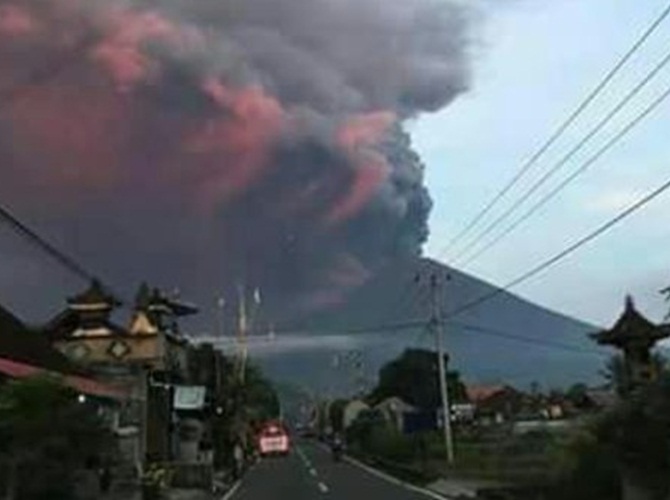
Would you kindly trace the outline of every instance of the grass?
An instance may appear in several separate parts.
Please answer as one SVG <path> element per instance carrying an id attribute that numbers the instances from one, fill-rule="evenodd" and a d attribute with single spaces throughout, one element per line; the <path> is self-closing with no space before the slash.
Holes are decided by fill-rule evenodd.
<path id="1" fill-rule="evenodd" d="M 424 484 L 445 475 L 450 475 L 465 479 L 477 479 L 519 484 L 537 484 L 545 482 L 551 478 L 555 469 L 555 450 L 561 438 L 548 433 L 535 433 L 519 436 L 507 434 L 469 435 L 457 435 L 455 442 L 455 464 L 447 467 L 443 435 L 439 432 L 431 432 L 418 436 L 402 436 L 394 435 L 388 442 L 376 441 L 373 449 L 363 450 L 358 448 L 356 456 L 402 479 L 415 483 Z"/>

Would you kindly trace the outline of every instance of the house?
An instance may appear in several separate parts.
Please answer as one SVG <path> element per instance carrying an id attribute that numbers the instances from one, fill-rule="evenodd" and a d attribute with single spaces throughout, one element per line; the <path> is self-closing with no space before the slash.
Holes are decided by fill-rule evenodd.
<path id="1" fill-rule="evenodd" d="M 473 403 L 468 402 L 466 403 L 455 403 L 450 406 L 451 418 L 452 422 L 468 423 L 472 422 L 475 418 L 476 408 Z M 440 418 L 442 418 L 442 413 L 441 409 L 438 413 Z"/>
<path id="2" fill-rule="evenodd" d="M 343 411 L 343 417 L 342 428 L 346 430 L 352 425 L 361 414 L 362 412 L 370 410 L 370 407 L 364 402 L 360 400 L 355 399 L 348 402 L 345 407 Z"/>
<path id="3" fill-rule="evenodd" d="M 394 425 L 400 432 L 405 428 L 405 416 L 408 414 L 416 413 L 417 409 L 404 401 L 398 397 L 389 397 L 374 406 L 374 410 L 380 413 L 386 420 Z"/>
<path id="4" fill-rule="evenodd" d="M 601 411 L 611 409 L 619 402 L 620 398 L 615 391 L 608 387 L 601 387 L 597 388 L 590 388 L 585 391 L 584 400 L 580 407 L 592 411 Z"/>
<path id="5" fill-rule="evenodd" d="M 496 423 L 502 423 L 511 419 L 521 411 L 524 405 L 524 395 L 512 387 L 507 385 L 468 385 L 466 388 L 466 393 L 469 400 L 474 406 L 476 419 L 481 423 L 487 424 Z"/>

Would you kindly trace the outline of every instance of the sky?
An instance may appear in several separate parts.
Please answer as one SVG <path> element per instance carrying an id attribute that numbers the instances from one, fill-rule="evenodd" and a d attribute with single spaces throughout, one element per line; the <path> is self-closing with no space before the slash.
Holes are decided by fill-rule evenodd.
<path id="1" fill-rule="evenodd" d="M 203 143 L 183 142 L 199 160 L 177 161 L 169 153 L 154 162 L 144 161 L 169 142 L 160 134 L 187 135 L 193 130 L 178 120 L 164 124 L 162 109 L 169 99 L 151 99 L 139 82 L 135 93 L 105 77 L 105 83 L 78 87 L 111 97 L 109 109 L 85 104 L 100 101 L 100 95 L 83 93 L 76 111 L 67 99 L 44 99 L 68 108 L 69 113 L 50 110 L 69 127 L 56 120 L 36 121 L 29 105 L 10 116 L 30 118 L 11 129 L 31 140 L 4 140 L 15 166 L 2 165 L 6 176 L 0 192 L 25 220 L 56 245 L 113 281 L 133 288 L 141 277 L 168 287 L 176 285 L 200 304 L 222 293 L 215 275 L 235 288 L 233 277 L 248 259 L 247 242 L 267 269 L 256 282 L 299 283 L 313 296 L 337 282 L 345 291 L 366 279 L 367 269 L 399 246 L 413 252 L 423 234 L 425 199 L 404 135 L 393 129 L 397 169 L 382 190 L 370 189 L 383 180 L 378 129 L 388 126 L 389 113 L 365 113 L 381 107 L 399 116 L 419 116 L 406 125 L 425 164 L 427 181 L 434 203 L 426 254 L 449 263 L 460 247 L 444 250 L 448 243 L 520 167 L 626 51 L 665 6 L 660 0 L 455 0 L 473 6 L 470 57 L 462 57 L 462 21 L 456 14 L 410 16 L 401 3 L 380 11 L 379 0 L 369 0 L 362 16 L 360 2 L 342 1 L 336 25 L 347 27 L 313 32 L 303 16 L 281 16 L 288 46 L 302 33 L 300 52 L 272 45 L 262 37 L 252 45 L 229 39 L 228 21 L 278 30 L 272 15 L 264 16 L 272 0 L 255 0 L 259 16 L 229 20 L 226 8 L 221 11 L 221 39 L 212 45 L 197 43 L 183 26 L 154 26 L 155 17 L 132 14 L 132 24 L 166 50 L 149 52 L 152 45 L 130 37 L 143 59 L 169 69 L 183 60 L 167 56 L 180 47 L 170 36 L 185 36 L 198 69 L 186 83 L 179 80 L 180 71 L 165 71 L 157 83 L 151 73 L 130 74 L 163 96 L 180 89 L 180 113 L 202 112 Z M 491 283 L 503 284 L 550 257 L 615 215 L 633 200 L 667 180 L 665 124 L 670 117 L 670 100 L 533 218 L 493 249 L 467 265 L 457 261 L 453 264 Z M 626 293 L 633 293 L 641 310 L 658 322 L 669 307 L 658 292 L 670 283 L 665 215 L 670 207 L 668 194 L 587 247 L 513 291 L 537 303 L 581 319 L 606 326 L 618 316 Z M 222 154 L 212 136 L 211 107 L 193 105 L 204 92 L 207 104 L 214 99 L 223 133 L 235 117 L 243 139 L 276 140 L 284 147 L 271 150 L 285 155 L 268 165 L 294 165 L 259 179 L 242 177 L 247 199 L 226 201 L 228 162 L 201 164 L 197 162 Z M 510 203 L 587 132 L 662 57 L 670 42 L 670 17 L 603 93 L 543 158 L 505 202 Z M 43 288 L 45 267 L 54 267 L 37 250 L 20 247 L 3 225 L 0 240 L 9 241 L 0 273 L 1 300 L 21 312 L 17 296 L 30 303 Z M 240 106 L 227 113 L 226 90 L 205 77 L 211 72 L 238 75 L 238 66 L 217 65 L 232 58 L 216 48 L 231 45 L 243 49 L 238 56 L 256 67 L 244 85 L 257 81 L 257 73 L 273 77 L 270 88 L 281 97 L 291 119 L 290 141 L 264 130 L 278 106 L 251 88 L 227 97 Z M 670 65 L 552 180 L 554 184 L 563 179 L 670 83 Z M 14 36 L 47 33 L 6 14 L 0 32 Z M 128 55 L 122 24 L 114 24 L 116 16 L 105 17 L 112 48 Z M 104 141 L 98 151 L 89 140 L 71 142 L 67 130 L 87 130 L 98 139 L 123 139 L 122 148 Z M 329 169 L 305 169 L 321 149 L 299 148 L 306 136 L 308 144 L 325 142 Z M 93 46 L 86 65 L 69 67 L 75 77 L 81 69 L 110 72 Z M 81 126 L 87 119 L 112 128 L 126 121 L 148 134 L 147 140 L 135 140 L 132 126 L 109 131 Z M 340 225 L 315 216 L 331 200 L 345 212 Z M 349 152 L 341 131 L 354 131 L 362 143 Z M 43 182 L 43 171 L 34 167 L 43 163 L 54 169 L 58 183 Z M 469 90 L 461 94 L 467 61 L 473 64 Z M 227 249 L 228 232 L 251 240 Z M 310 57 L 316 34 L 327 57 Z M 334 17 L 317 9 L 310 14 L 328 26 Z M 118 173 L 118 182 L 104 182 L 91 173 Z M 276 194 L 279 211 L 266 210 L 268 193 Z M 118 150 L 125 150 L 142 168 L 130 168 Z M 37 150 L 46 160 L 19 168 Z M 283 4 L 301 10 L 310 0 L 286 0 Z M 156 113 L 129 113 L 136 106 L 156 106 Z M 415 0 L 407 5 L 433 7 L 433 0 Z M 193 261 L 213 261 L 216 274 L 204 265 L 193 266 Z M 57 161 L 50 151 L 60 147 L 68 153 Z M 310 67 L 298 73 L 282 60 Z M 309 276 L 297 280 L 294 269 L 309 269 Z M 222 205 L 201 206 L 210 194 Z M 299 73 L 307 77 L 297 88 L 293 77 Z M 69 196 L 83 179 L 80 196 Z M 263 231 L 246 231 L 248 220 Z M 60 92 L 58 80 L 45 85 Z M 11 183 L 30 188 L 31 197 Z M 48 36 L 38 49 L 52 47 Z M 19 280 L 30 293 L 17 292 Z M 182 164 L 190 164 L 186 183 Z M 157 177 L 165 181 L 155 185 L 146 182 Z M 347 175 L 327 177 L 343 168 Z M 278 226 L 274 216 L 287 214 Z M 44 121 L 46 131 L 32 129 Z M 259 151 L 252 140 L 248 153 Z M 405 57 L 395 47 L 409 48 Z M 395 38 L 395 45 L 377 43 Z M 99 151 L 112 153 L 103 161 Z"/>
<path id="2" fill-rule="evenodd" d="M 448 243 L 499 191 L 625 53 L 665 7 L 666 1 L 582 0 L 542 1 L 521 0 L 479 5 L 472 49 L 474 64 L 471 90 L 443 111 L 417 119 L 410 127 L 414 142 L 426 165 L 427 182 L 434 201 L 427 255 L 447 262 L 469 243 L 467 237 L 451 248 Z M 670 145 L 667 140 L 670 98 L 629 135 L 534 216 L 489 251 L 467 265 L 463 270 L 500 286 L 547 259 L 616 215 L 639 197 L 670 179 Z M 602 325 L 611 324 L 622 310 L 625 294 L 632 293 L 640 310 L 656 321 L 663 319 L 668 307 L 659 291 L 670 284 L 670 259 L 668 255 L 670 192 L 547 271 L 512 290 L 518 294 L 557 311 Z M 654 34 L 597 99 L 478 228 L 482 228 L 564 156 L 664 55 L 670 44 L 670 18 Z M 553 177 L 549 187 L 558 184 L 670 84 L 669 64 L 630 105 Z M 543 189 L 530 200 L 536 200 L 550 188 Z"/>

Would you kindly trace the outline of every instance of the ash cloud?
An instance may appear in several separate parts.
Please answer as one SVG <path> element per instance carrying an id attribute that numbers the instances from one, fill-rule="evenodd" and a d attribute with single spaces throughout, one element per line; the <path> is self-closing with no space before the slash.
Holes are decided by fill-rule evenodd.
<path id="1" fill-rule="evenodd" d="M 262 287 L 278 310 L 295 303 L 316 307 L 336 303 L 346 291 L 363 283 L 386 258 L 419 254 L 425 240 L 431 201 L 423 182 L 423 167 L 403 129 L 403 121 L 443 108 L 468 88 L 468 10 L 449 0 L 229 0 L 218 2 L 207 0 L 0 0 L 0 167 L 2 199 L 67 250 L 115 281 L 174 283 L 203 302 L 242 283 Z"/>

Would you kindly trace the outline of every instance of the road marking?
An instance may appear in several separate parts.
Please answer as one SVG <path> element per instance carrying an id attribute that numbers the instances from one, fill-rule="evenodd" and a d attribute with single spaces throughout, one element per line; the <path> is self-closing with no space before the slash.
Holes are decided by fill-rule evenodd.
<path id="1" fill-rule="evenodd" d="M 222 497 L 221 496 L 221 500 L 230 500 L 232 497 L 237 491 L 241 485 L 242 481 L 238 480 L 226 494 Z"/>
<path id="2" fill-rule="evenodd" d="M 319 488 L 322 493 L 328 493 L 329 490 L 327 486 L 323 482 L 319 482 L 318 485 Z"/>
<path id="3" fill-rule="evenodd" d="M 317 476 L 317 472 L 314 468 L 310 468 L 309 471 L 310 474 L 315 477 Z"/>
<path id="4" fill-rule="evenodd" d="M 297 447 L 296 450 L 298 454 L 298 455 L 306 466 L 310 467 L 311 466 L 310 462 L 308 458 L 304 452 L 300 447 Z"/>
<path id="5" fill-rule="evenodd" d="M 372 467 L 349 456 L 344 456 L 345 460 L 349 463 L 360 468 L 369 473 L 396 485 L 403 487 L 407 489 L 430 497 L 437 500 L 452 500 L 451 498 L 440 494 L 434 491 L 416 486 L 398 479 L 386 473 Z"/>

